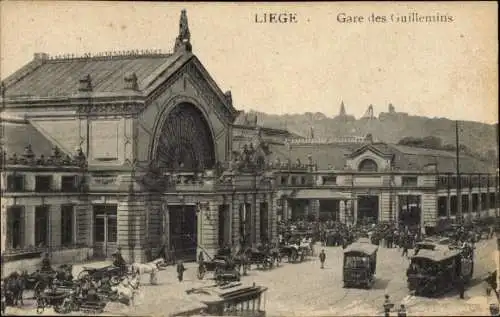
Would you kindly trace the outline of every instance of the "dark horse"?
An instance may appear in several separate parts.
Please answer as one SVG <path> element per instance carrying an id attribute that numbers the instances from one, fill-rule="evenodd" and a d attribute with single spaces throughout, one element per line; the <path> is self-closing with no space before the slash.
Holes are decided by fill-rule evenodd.
<path id="1" fill-rule="evenodd" d="M 24 271 L 21 275 L 17 272 L 14 272 L 4 279 L 4 283 L 5 291 L 4 289 L 5 302 L 6 306 L 18 306 L 19 304 L 24 305 L 23 300 L 23 293 L 25 289 L 26 281 L 26 277 L 27 275 Z"/>

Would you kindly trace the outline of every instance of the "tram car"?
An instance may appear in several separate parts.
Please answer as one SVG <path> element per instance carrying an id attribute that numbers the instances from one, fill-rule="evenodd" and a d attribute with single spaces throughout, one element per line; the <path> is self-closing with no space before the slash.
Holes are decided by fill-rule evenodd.
<path id="1" fill-rule="evenodd" d="M 378 246 L 361 241 L 362 242 L 356 242 L 347 247 L 344 251 L 343 272 L 343 278 L 344 288 L 356 286 L 356 288 L 360 286 L 368 289 L 372 287 L 375 281 Z"/>
<path id="2" fill-rule="evenodd" d="M 407 284 L 409 290 L 419 296 L 434 297 L 445 293 L 450 290 L 455 286 L 459 279 L 462 279 L 464 284 L 470 283 L 473 275 L 474 263 L 473 251 L 470 247 L 464 248 L 457 248 L 436 244 L 432 245 L 428 244 L 426 248 L 420 248 L 411 259 L 410 265 L 407 271 Z"/>

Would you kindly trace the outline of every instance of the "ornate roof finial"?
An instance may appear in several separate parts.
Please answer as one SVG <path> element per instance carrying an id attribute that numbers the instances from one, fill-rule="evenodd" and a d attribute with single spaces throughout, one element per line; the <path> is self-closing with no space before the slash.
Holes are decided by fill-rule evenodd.
<path id="1" fill-rule="evenodd" d="M 184 50 L 190 52 L 192 48 L 190 41 L 190 33 L 188 23 L 187 14 L 185 9 L 182 9 L 179 24 L 179 34 L 176 39 L 174 50 L 174 52 L 176 52 L 180 50 Z"/>
<path id="2" fill-rule="evenodd" d="M 341 101 L 340 112 L 339 111 L 339 116 L 345 116 L 346 114 L 345 106 L 343 101 Z"/>

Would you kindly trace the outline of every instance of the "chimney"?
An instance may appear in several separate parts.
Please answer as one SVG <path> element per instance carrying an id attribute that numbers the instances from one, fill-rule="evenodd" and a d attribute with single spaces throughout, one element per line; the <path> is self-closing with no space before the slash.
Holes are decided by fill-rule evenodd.
<path id="1" fill-rule="evenodd" d="M 34 60 L 37 61 L 44 61 L 49 59 L 49 55 L 46 53 L 42 53 L 38 52 L 40 53 L 34 53 Z"/>
<path id="2" fill-rule="evenodd" d="M 88 92 L 92 91 L 92 85 L 91 78 L 90 74 L 88 74 L 84 76 L 79 80 L 79 85 L 78 90 L 81 92 Z"/>
<path id="3" fill-rule="evenodd" d="M 125 89 L 130 90 L 138 90 L 138 86 L 137 77 L 135 72 L 131 72 L 133 73 L 127 73 L 124 78 L 125 82 Z"/>

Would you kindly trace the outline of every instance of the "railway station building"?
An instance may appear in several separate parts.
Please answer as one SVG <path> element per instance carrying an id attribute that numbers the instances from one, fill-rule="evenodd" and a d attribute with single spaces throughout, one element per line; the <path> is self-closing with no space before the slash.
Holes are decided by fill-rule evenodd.
<path id="1" fill-rule="evenodd" d="M 402 220 L 423 226 L 435 227 L 440 219 L 456 217 L 458 205 L 461 201 L 463 214 L 472 217 L 498 214 L 498 172 L 477 159 L 465 156 L 461 160 L 461 184 L 458 195 L 454 156 L 451 152 L 419 149 L 375 142 L 369 137 L 346 138 L 333 142 L 306 139 L 285 130 L 266 128 L 237 110 L 230 91 L 223 92 L 193 52 L 186 14 L 183 10 L 173 52 L 167 54 L 147 51 L 77 57 L 52 57 L 44 53 L 35 53 L 33 60 L 2 82 L 2 125 L 1 180 L 2 264 L 39 261 L 40 253 L 48 251 L 54 260 L 64 262 L 110 256 L 119 246 L 126 261 L 142 262 L 154 257 L 165 244 L 179 257 L 194 259 L 201 250 L 213 255 L 220 246 L 246 241 L 251 244 L 276 238 L 278 221 L 306 217 L 335 220 L 352 224 L 368 221 Z"/>

